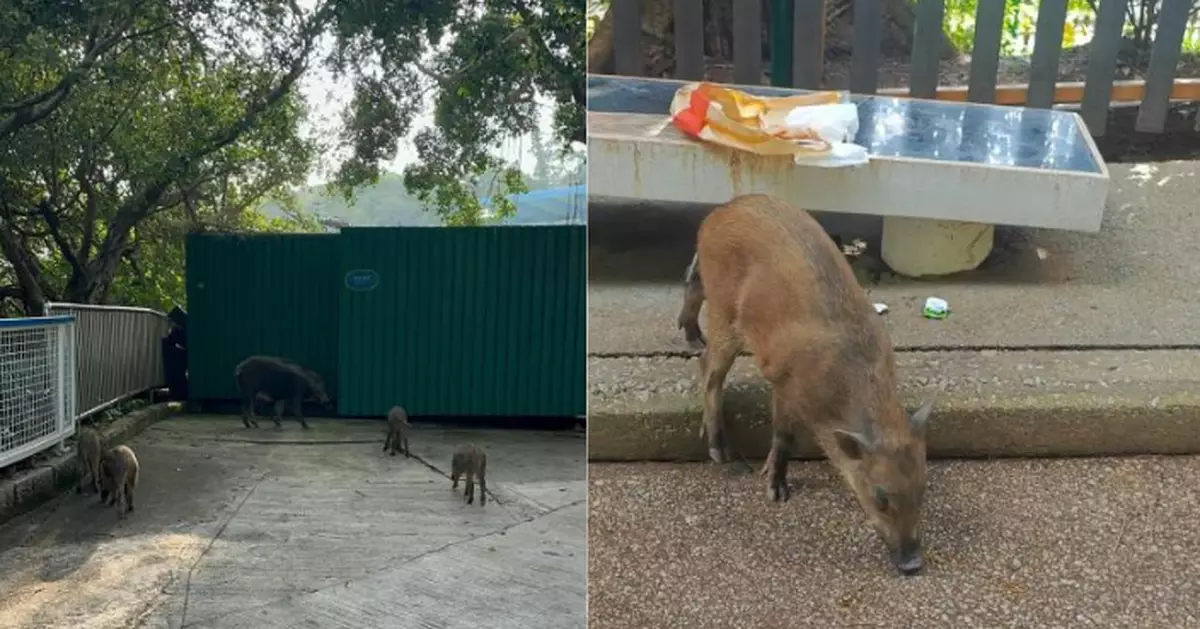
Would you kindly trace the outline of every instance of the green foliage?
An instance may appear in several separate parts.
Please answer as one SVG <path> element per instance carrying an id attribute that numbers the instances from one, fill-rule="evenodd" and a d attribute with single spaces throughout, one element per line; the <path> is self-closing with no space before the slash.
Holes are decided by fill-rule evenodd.
<path id="1" fill-rule="evenodd" d="M 483 220 L 481 196 L 489 199 L 502 217 L 514 210 L 505 196 L 529 189 L 518 169 L 494 154 L 502 140 L 529 134 L 538 128 L 538 99 L 552 103 L 556 143 L 564 151 L 585 138 L 585 0 L 431 0 L 421 3 L 422 19 L 397 14 L 394 20 L 374 20 L 379 38 L 395 43 L 376 51 L 373 59 L 380 72 L 356 83 L 356 98 L 345 119 L 344 144 L 366 158 L 349 159 L 340 169 L 334 183 L 349 198 L 358 185 L 373 183 L 380 177 L 379 159 L 410 131 L 415 112 L 424 109 L 427 98 L 433 103 L 433 126 L 419 130 L 413 140 L 420 162 L 405 170 L 405 186 L 411 194 L 438 213 L 448 225 L 475 224 Z M 355 51 L 362 46 L 356 38 L 340 37 L 339 51 Z M 420 55 L 429 49 L 438 51 L 427 60 Z"/>
<path id="2" fill-rule="evenodd" d="M 1001 55 L 1031 54 L 1039 4 L 1036 0 L 1006 0 L 1001 40 Z M 972 50 L 976 28 L 975 17 L 979 0 L 945 0 L 945 25 L 947 34 L 958 51 L 966 52 Z M 1071 48 L 1081 44 L 1094 26 L 1098 0 L 1067 0 L 1067 17 L 1063 33 L 1063 48 Z M 1149 26 L 1156 22 L 1157 12 L 1162 0 L 1127 0 L 1128 5 L 1124 36 L 1132 38 L 1137 46 L 1147 49 L 1151 40 Z M 1194 3 L 1200 10 L 1200 0 Z"/>
<path id="3" fill-rule="evenodd" d="M 297 133 L 305 108 L 290 88 L 303 70 L 302 52 L 310 48 L 313 34 L 304 28 L 280 28 L 281 3 L 257 3 L 258 13 L 233 4 L 224 9 L 201 2 L 125 2 L 83 3 L 29 1 L 5 15 L 0 37 L 12 42 L 0 67 L 0 222 L 5 230 L 3 279 L 16 284 L 27 310 L 37 312 L 43 299 L 90 302 L 107 300 L 156 306 L 182 300 L 183 236 L 188 230 L 261 228 L 247 212 L 273 191 L 303 180 L 310 167 L 315 148 Z M 80 7 L 78 19 L 88 25 L 88 31 L 40 19 L 52 5 Z M 263 52 L 252 52 L 242 39 L 247 28 L 263 28 Z M 16 33 L 21 24 L 39 25 L 23 37 Z M 81 59 L 71 58 L 71 50 L 85 50 Z M 54 104 L 47 112 L 38 111 L 39 103 Z"/>

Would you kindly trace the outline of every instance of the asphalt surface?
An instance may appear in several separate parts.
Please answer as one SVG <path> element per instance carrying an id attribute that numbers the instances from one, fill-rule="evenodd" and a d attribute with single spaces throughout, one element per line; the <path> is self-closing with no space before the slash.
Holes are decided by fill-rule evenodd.
<path id="1" fill-rule="evenodd" d="M 122 523 L 92 495 L 67 494 L 0 528 L 0 628 L 92 629 L 225 628 L 510 627 L 514 629 L 585 626 L 586 511 L 585 442 L 578 433 L 474 430 L 415 426 L 410 441 L 414 459 L 382 453 L 383 429 L 380 421 L 310 420 L 314 430 L 304 432 L 292 421 L 277 432 L 267 420 L 260 429 L 244 429 L 236 417 L 181 417 L 158 423 L 130 442 L 142 465 L 134 512 Z M 446 476 L 454 447 L 472 441 L 488 453 L 488 505 L 466 505 Z"/>
<path id="2" fill-rule="evenodd" d="M 886 316 L 894 344 L 899 348 L 1019 347 L 1048 345 L 1058 347 L 1200 345 L 1200 326 L 1195 325 L 1195 301 L 1200 285 L 1194 261 L 1200 257 L 1196 236 L 1200 231 L 1200 163 L 1183 161 L 1148 164 L 1110 164 L 1112 182 L 1102 230 L 1097 234 L 1011 228 L 997 229 L 997 247 L 981 269 L 951 277 L 916 280 L 891 278 L 869 287 L 872 298 L 890 306 Z M 690 353 L 675 323 L 682 298 L 681 277 L 694 251 L 694 234 L 708 207 L 595 204 L 589 212 L 589 355 L 598 356 Z M 877 253 L 880 221 L 869 216 L 822 216 L 828 230 L 848 240 L 862 236 Z M 922 305 L 929 295 L 948 300 L 952 313 L 944 322 L 922 319 Z"/>
<path id="3" fill-rule="evenodd" d="M 766 501 L 764 480 L 707 464 L 593 464 L 589 466 L 589 629 L 759 627 L 1015 628 L 1138 627 L 1177 629 L 1200 626 L 1200 529 L 1193 524 L 1200 507 L 1200 457 L 1147 457 L 1133 458 L 938 462 L 931 464 L 925 514 L 926 570 L 920 577 L 903 578 L 891 568 L 883 548 L 840 479 L 825 462 L 791 463 L 792 498 L 782 506 Z"/>

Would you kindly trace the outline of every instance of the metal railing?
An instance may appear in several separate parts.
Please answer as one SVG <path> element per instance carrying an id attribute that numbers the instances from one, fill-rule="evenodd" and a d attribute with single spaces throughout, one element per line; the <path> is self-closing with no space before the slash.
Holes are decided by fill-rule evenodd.
<path id="1" fill-rule="evenodd" d="M 0 467 L 7 466 L 60 443 L 75 432 L 75 318 L 69 315 L 8 319 L 0 319 Z"/>
<path id="2" fill-rule="evenodd" d="M 168 333 L 170 322 L 164 313 L 144 308 L 66 303 L 51 303 L 46 305 L 48 314 L 74 314 L 76 330 L 75 379 L 77 384 L 75 396 L 76 419 L 88 416 L 150 389 L 163 386 L 165 379 L 160 340 Z"/>
<path id="3" fill-rule="evenodd" d="M 1116 100 L 1140 100 L 1135 131 L 1163 133 L 1171 99 L 1187 100 L 1200 93 L 1200 80 L 1175 80 L 1177 63 L 1188 35 L 1194 0 L 1161 0 L 1145 81 L 1115 81 L 1129 16 L 1130 0 L 1100 0 L 1097 11 L 1089 16 L 1090 54 L 1084 83 L 1057 83 L 1068 3 L 1043 1 L 1038 6 L 1028 85 L 997 86 L 1006 3 L 1000 0 L 978 1 L 967 89 L 938 86 L 946 0 L 915 0 L 909 88 L 898 90 L 878 90 L 880 55 L 885 28 L 882 3 L 875 0 L 771 0 L 771 83 L 780 87 L 820 89 L 825 60 L 825 32 L 830 12 L 852 12 L 853 26 L 849 88 L 853 93 L 895 95 L 1004 104 L 1019 90 L 1022 105 L 1047 109 L 1057 102 L 1080 102 L 1080 112 L 1093 136 L 1104 136 L 1110 104 Z M 738 0 L 731 19 L 733 83 L 754 85 L 763 82 L 763 1 Z M 706 75 L 704 14 L 694 0 L 672 0 L 674 52 L 671 79 L 702 80 Z M 647 68 L 641 15 L 648 0 L 611 0 L 613 70 L 619 75 L 641 76 L 656 70 Z"/>

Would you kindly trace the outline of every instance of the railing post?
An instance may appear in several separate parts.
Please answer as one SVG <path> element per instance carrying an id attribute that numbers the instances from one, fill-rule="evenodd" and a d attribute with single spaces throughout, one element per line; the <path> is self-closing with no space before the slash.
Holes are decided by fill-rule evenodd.
<path id="1" fill-rule="evenodd" d="M 771 48 L 771 85 L 779 87 L 790 87 L 793 83 L 793 26 L 795 11 L 794 0 L 772 0 L 770 18 Z"/>
<path id="2" fill-rule="evenodd" d="M 68 359 L 68 341 L 70 332 L 74 330 L 74 322 L 54 326 L 57 349 L 57 381 L 55 401 L 56 401 L 57 431 L 61 438 L 55 449 L 57 454 L 62 454 L 66 447 L 66 438 L 74 434 L 74 416 L 68 416 L 67 394 L 67 369 L 73 369 L 73 365 Z M 47 312 L 52 311 L 47 305 Z M 68 431 L 68 421 L 71 425 Z M 74 395 L 73 390 L 69 394 Z"/>

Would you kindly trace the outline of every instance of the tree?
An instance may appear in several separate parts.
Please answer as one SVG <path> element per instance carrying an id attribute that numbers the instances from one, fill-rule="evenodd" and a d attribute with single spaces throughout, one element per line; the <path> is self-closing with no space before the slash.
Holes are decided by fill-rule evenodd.
<path id="1" fill-rule="evenodd" d="M 14 282 L 3 294 L 19 297 L 27 313 L 41 313 L 48 298 L 88 303 L 104 301 L 124 261 L 139 276 L 142 246 L 169 232 L 181 244 L 182 233 L 212 224 L 226 227 L 237 224 L 245 211 L 285 183 L 298 181 L 308 170 L 314 148 L 296 133 L 304 109 L 291 89 L 307 65 L 323 16 L 289 9 L 286 2 L 254 4 L 255 8 L 213 2 L 135 0 L 92 3 L 29 1 L 4 15 L 3 37 L 13 44 L 0 67 L 0 131 L 0 250 L 9 264 L 5 274 Z M 43 19 L 65 5 L 72 19 L 62 24 Z M 251 45 L 244 36 L 249 30 L 262 36 Z M 32 24 L 24 38 L 13 34 Z"/>
<path id="2" fill-rule="evenodd" d="M 337 174 L 336 186 L 349 196 L 355 186 L 376 181 L 380 175 L 379 164 L 409 131 L 414 114 L 424 108 L 427 97 L 432 100 L 434 125 L 418 132 L 414 140 L 420 162 L 405 170 L 405 184 L 410 193 L 431 207 L 449 224 L 474 224 L 481 221 L 483 206 L 475 191 L 482 186 L 501 216 L 514 211 L 506 195 L 526 191 L 525 181 L 515 164 L 507 164 L 491 151 L 501 140 L 534 132 L 538 127 L 538 100 L 549 101 L 554 109 L 555 140 L 560 150 L 585 141 L 586 79 L 584 17 L 586 0 L 429 0 L 419 3 L 421 18 L 389 14 L 374 21 L 373 37 L 390 43 L 372 55 L 379 72 L 360 79 L 345 125 L 346 143 L 358 157 L 347 160 Z M 363 48 L 360 39 L 339 34 L 338 51 L 352 53 Z M 344 68 L 339 57 L 334 67 Z"/>

